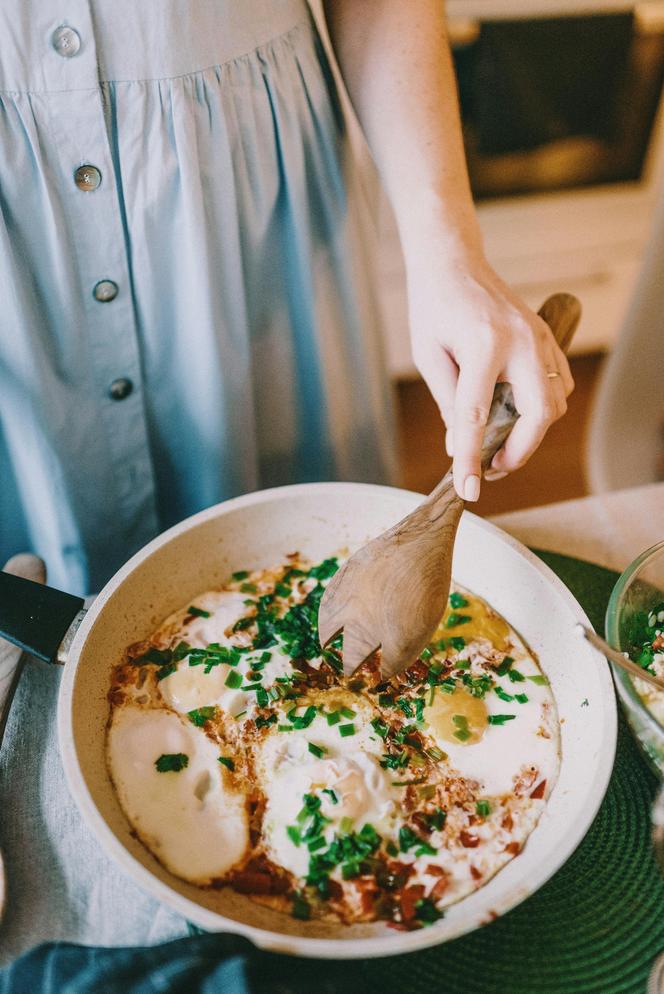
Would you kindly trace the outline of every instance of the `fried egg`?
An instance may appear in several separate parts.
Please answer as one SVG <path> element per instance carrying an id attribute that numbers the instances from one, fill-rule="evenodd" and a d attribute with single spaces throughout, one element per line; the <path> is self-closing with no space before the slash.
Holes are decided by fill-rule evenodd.
<path id="1" fill-rule="evenodd" d="M 166 868 L 183 879 L 193 883 L 206 884 L 223 875 L 242 858 L 248 847 L 248 821 L 245 796 L 234 787 L 230 771 L 219 763 L 219 751 L 201 730 L 167 710 L 142 708 L 131 705 L 114 710 L 108 733 L 107 750 L 109 765 L 120 804 L 138 836 Z M 170 761 L 171 770 L 162 757 L 185 757 Z"/>

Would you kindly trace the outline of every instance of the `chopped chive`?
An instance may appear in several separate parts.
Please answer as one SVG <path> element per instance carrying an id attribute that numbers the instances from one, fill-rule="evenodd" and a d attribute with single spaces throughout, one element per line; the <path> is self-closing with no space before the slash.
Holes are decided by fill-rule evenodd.
<path id="1" fill-rule="evenodd" d="M 459 741 L 464 742 L 468 740 L 471 736 L 471 732 L 466 729 L 457 729 L 453 734 Z"/>
<path id="2" fill-rule="evenodd" d="M 277 723 L 278 719 L 276 714 L 272 714 L 266 717 L 258 716 L 255 720 L 255 725 L 257 729 L 271 725 Z"/>
<path id="3" fill-rule="evenodd" d="M 386 850 L 389 856 L 397 856 L 399 852 L 398 848 L 394 842 L 390 840 L 386 845 Z"/>
<path id="4" fill-rule="evenodd" d="M 484 818 L 488 817 L 491 812 L 491 803 L 487 800 L 480 800 L 476 802 L 476 814 Z"/>
<path id="5" fill-rule="evenodd" d="M 348 816 L 344 816 L 340 822 L 340 831 L 344 834 L 348 834 L 352 830 L 354 822 L 352 818 Z"/>
<path id="6" fill-rule="evenodd" d="M 238 713 L 233 716 L 235 720 L 237 720 L 247 714 L 246 709 Z"/>
<path id="7" fill-rule="evenodd" d="M 158 772 L 162 773 L 167 772 L 179 772 L 188 766 L 189 760 L 187 754 L 178 753 L 176 754 L 162 754 L 155 762 L 155 766 Z"/>
<path id="8" fill-rule="evenodd" d="M 466 716 L 459 714 L 453 714 L 452 719 L 453 723 L 458 727 L 462 729 L 467 729 L 468 725 L 468 721 Z"/>
<path id="9" fill-rule="evenodd" d="M 520 703 L 522 704 L 527 703 L 529 699 L 525 693 L 520 693 L 515 695 L 515 700 Z"/>
<path id="10" fill-rule="evenodd" d="M 170 663 L 160 667 L 156 674 L 157 681 L 161 681 L 176 671 L 177 668 L 175 662 Z"/>
<path id="11" fill-rule="evenodd" d="M 276 729 L 280 732 L 290 732 L 294 730 L 293 725 L 278 724 Z"/>
<path id="12" fill-rule="evenodd" d="M 531 675 L 526 678 L 537 685 L 548 685 L 549 682 L 547 677 L 543 675 Z"/>
<path id="13" fill-rule="evenodd" d="M 267 706 L 269 702 L 268 692 L 261 686 L 256 689 L 256 701 L 258 706 L 262 708 Z"/>
<path id="14" fill-rule="evenodd" d="M 206 722 L 214 717 L 216 710 L 216 706 L 206 706 L 201 708 L 192 710 L 187 713 L 189 720 L 198 727 L 203 727 L 206 723 Z"/>
<path id="15" fill-rule="evenodd" d="M 248 582 L 243 582 L 240 587 L 240 591 L 244 593 L 257 593 L 257 588 L 255 584 Z"/>
<path id="16" fill-rule="evenodd" d="M 514 695 L 505 692 L 501 686 L 497 685 L 494 688 L 495 692 L 500 699 L 506 702 L 510 702 L 514 700 Z"/>
<path id="17" fill-rule="evenodd" d="M 449 613 L 449 615 L 445 623 L 445 628 L 452 628 L 469 623 L 472 619 L 470 615 L 457 614 L 456 612 Z"/>
<path id="18" fill-rule="evenodd" d="M 232 758 L 222 756 L 218 756 L 218 762 L 227 768 L 232 772 L 235 768 L 235 764 Z"/>
<path id="19" fill-rule="evenodd" d="M 381 738 L 385 739 L 387 736 L 389 730 L 387 725 L 384 721 L 379 718 L 371 720 L 371 724 L 375 731 Z"/>
<path id="20" fill-rule="evenodd" d="M 517 715 L 509 714 L 497 714 L 493 715 L 489 715 L 488 719 L 488 723 L 494 725 L 502 725 L 509 721 L 514 719 Z"/>
<path id="21" fill-rule="evenodd" d="M 319 836 L 307 842 L 307 847 L 310 852 L 314 852 L 326 845 L 326 841 L 323 836 Z"/>
<path id="22" fill-rule="evenodd" d="M 232 573 L 232 581 L 238 581 L 245 580 L 249 576 L 249 572 L 245 570 L 240 570 Z"/>
<path id="23" fill-rule="evenodd" d="M 433 654 L 431 648 L 425 647 L 420 654 L 420 659 L 426 661 L 431 658 Z"/>
<path id="24" fill-rule="evenodd" d="M 208 618 L 212 615 L 207 611 L 192 605 L 187 608 L 187 613 L 191 615 L 204 618 Z"/>
<path id="25" fill-rule="evenodd" d="M 469 602 L 460 592 L 454 591 L 449 595 L 449 602 L 451 607 L 455 609 L 459 608 L 468 607 Z"/>
<path id="26" fill-rule="evenodd" d="M 241 687 L 243 680 L 242 675 L 238 671 L 234 670 L 230 670 L 226 678 L 225 682 L 225 686 L 234 689 Z"/>
<path id="27" fill-rule="evenodd" d="M 378 697 L 378 702 L 379 706 L 389 708 L 395 707 L 395 701 L 392 695 L 384 693 L 380 693 Z"/>
<path id="28" fill-rule="evenodd" d="M 339 802 L 338 796 L 334 790 L 330 788 L 322 788 L 322 792 L 328 795 L 334 805 L 337 805 Z"/>
<path id="29" fill-rule="evenodd" d="M 451 647 L 455 649 L 458 652 L 464 648 L 466 644 L 465 638 L 458 636 L 454 636 L 448 640 Z"/>
<path id="30" fill-rule="evenodd" d="M 497 675 L 503 676 L 507 674 L 510 668 L 514 662 L 513 658 L 509 656 L 505 656 L 503 660 L 496 669 Z"/>
<path id="31" fill-rule="evenodd" d="M 308 746 L 308 751 L 318 758 L 322 758 L 327 751 L 324 747 L 320 747 L 309 741 Z"/>
<path id="32" fill-rule="evenodd" d="M 286 831 L 288 836 L 296 847 L 299 847 L 301 840 L 301 834 L 299 829 L 295 826 L 287 826 Z"/>
<path id="33" fill-rule="evenodd" d="M 351 719 L 355 718 L 357 713 L 348 707 L 344 707 L 340 709 L 341 715 L 347 719 Z"/>
<path id="34" fill-rule="evenodd" d="M 341 717 L 340 711 L 334 711 L 327 714 L 326 717 L 327 723 L 331 726 L 336 724 L 340 721 Z"/>
<path id="35" fill-rule="evenodd" d="M 340 725 L 339 730 L 341 737 L 347 737 L 355 735 L 356 731 L 355 726 L 352 722 L 348 724 Z"/>
<path id="36" fill-rule="evenodd" d="M 425 925 L 429 925 L 439 920 L 443 917 L 443 912 L 439 911 L 433 901 L 429 898 L 420 898 L 415 905 L 415 917 Z"/>
<path id="37" fill-rule="evenodd" d="M 311 913 L 310 905 L 299 893 L 295 893 L 292 898 L 292 906 L 291 913 L 294 918 L 301 920 L 309 920 Z"/>
<path id="38" fill-rule="evenodd" d="M 514 669 L 510 669 L 507 674 L 511 682 L 524 682 L 525 678 L 522 673 Z"/>

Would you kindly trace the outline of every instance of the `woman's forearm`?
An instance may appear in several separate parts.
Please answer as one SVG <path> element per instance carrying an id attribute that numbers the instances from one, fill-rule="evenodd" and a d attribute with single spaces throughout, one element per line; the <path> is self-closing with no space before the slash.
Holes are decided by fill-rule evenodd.
<path id="1" fill-rule="evenodd" d="M 476 501 L 480 488 L 480 447 L 495 385 L 498 380 L 511 383 L 520 419 L 491 465 L 495 476 L 516 469 L 524 463 L 540 443 L 549 425 L 564 413 L 573 382 L 568 365 L 544 322 L 521 301 L 486 262 L 466 169 L 454 74 L 446 31 L 442 0 L 324 0 L 331 38 L 348 91 L 366 135 L 396 217 L 406 264 L 410 333 L 414 361 L 437 402 L 447 429 L 447 448 L 454 457 L 454 479 L 459 495 Z"/>
<path id="2" fill-rule="evenodd" d="M 450 258 L 470 252 L 481 252 L 481 237 L 472 202 L 465 161 L 454 72 L 447 37 L 442 0 L 325 0 L 325 9 L 332 42 L 351 99 L 362 126 L 394 210 L 406 258 L 422 251 L 422 240 L 435 233 L 436 239 L 447 236 Z"/>

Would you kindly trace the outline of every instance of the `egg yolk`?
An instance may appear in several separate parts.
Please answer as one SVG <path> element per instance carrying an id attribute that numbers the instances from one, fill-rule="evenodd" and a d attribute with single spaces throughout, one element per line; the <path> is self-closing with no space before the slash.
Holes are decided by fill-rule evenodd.
<path id="1" fill-rule="evenodd" d="M 457 636 L 463 637 L 467 643 L 476 638 L 484 638 L 490 641 L 497 650 L 504 651 L 508 650 L 510 630 L 506 622 L 494 612 L 481 600 L 464 592 L 463 596 L 468 603 L 462 607 L 455 608 L 448 606 L 443 619 L 433 639 L 445 639 Z M 450 618 L 453 622 L 455 617 L 459 619 L 458 623 L 449 625 Z"/>
<path id="2" fill-rule="evenodd" d="M 488 713 L 486 705 L 482 699 L 475 697 L 462 687 L 456 687 L 452 694 L 437 691 L 431 704 L 424 709 L 423 715 L 426 722 L 430 727 L 435 737 L 451 743 L 469 745 L 479 742 L 482 738 L 488 724 Z"/>

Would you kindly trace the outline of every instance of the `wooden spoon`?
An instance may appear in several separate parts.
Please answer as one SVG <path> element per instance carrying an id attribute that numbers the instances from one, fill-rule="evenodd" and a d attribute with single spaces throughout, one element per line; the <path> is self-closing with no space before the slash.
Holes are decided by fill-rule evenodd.
<path id="1" fill-rule="evenodd" d="M 455 493 L 451 468 L 432 492 L 412 513 L 352 555 L 332 578 L 321 600 L 318 621 L 320 642 L 325 646 L 343 630 L 343 670 L 348 677 L 370 655 L 380 647 L 383 678 L 388 678 L 412 664 L 431 639 L 445 611 L 449 592 L 454 541 L 465 502 Z M 506 439 L 518 417 L 510 384 L 498 383 L 495 389 L 482 447 L 481 462 L 484 471 Z M 581 311 L 580 302 L 570 294 L 558 293 L 547 299 L 538 313 L 549 325 L 560 347 L 566 350 L 579 322 Z"/>
<path id="2" fill-rule="evenodd" d="M 25 658 L 22 649 L 0 637 L 0 746 L 2 741 L 11 703 L 18 683 Z M 44 562 L 34 555 L 25 553 L 12 557 L 3 568 L 5 572 L 41 583 L 45 583 L 46 573 Z M 0 850 L 0 921 L 3 916 L 6 904 L 6 876 L 2 852 Z"/>

